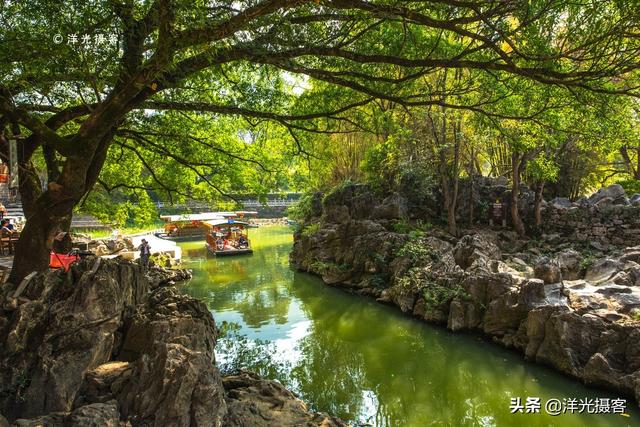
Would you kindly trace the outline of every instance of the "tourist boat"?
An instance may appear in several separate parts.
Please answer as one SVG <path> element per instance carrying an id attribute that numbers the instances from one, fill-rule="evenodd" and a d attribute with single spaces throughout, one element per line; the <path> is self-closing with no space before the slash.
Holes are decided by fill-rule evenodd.
<path id="1" fill-rule="evenodd" d="M 206 236 L 206 247 L 208 252 L 216 256 L 224 256 L 248 254 L 253 254 L 250 241 L 248 237 L 248 228 L 252 227 L 249 223 L 229 218 L 217 219 L 202 222 L 209 230 Z"/>
<path id="2" fill-rule="evenodd" d="M 206 224 L 207 221 L 221 220 L 226 220 L 238 218 L 243 218 L 246 216 L 256 216 L 258 212 L 248 211 L 240 211 L 236 212 L 208 212 L 196 214 L 168 215 L 159 216 L 161 219 L 167 223 L 164 227 L 164 230 L 154 233 L 157 237 L 174 241 L 184 241 L 203 240 L 209 231 L 209 227 Z"/>

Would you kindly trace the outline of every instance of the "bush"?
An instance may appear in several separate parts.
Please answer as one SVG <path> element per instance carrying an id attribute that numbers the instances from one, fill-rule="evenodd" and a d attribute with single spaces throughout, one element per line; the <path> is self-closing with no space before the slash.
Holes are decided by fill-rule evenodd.
<path id="1" fill-rule="evenodd" d="M 303 221 L 312 216 L 313 212 L 312 205 L 313 207 L 313 194 L 304 194 L 296 203 L 287 208 L 287 215 L 288 217 L 297 221 Z"/>
<path id="2" fill-rule="evenodd" d="M 425 233 L 432 228 L 432 224 L 427 221 L 419 220 L 415 222 L 412 222 L 406 218 L 401 218 L 393 223 L 393 228 L 396 233 L 405 234 L 409 234 L 411 238 L 416 238 L 424 236 Z"/>
<path id="3" fill-rule="evenodd" d="M 316 233 L 320 228 L 320 224 L 318 223 L 313 223 L 303 227 L 301 232 L 302 236 L 307 237 L 311 236 L 311 235 Z"/>
<path id="4" fill-rule="evenodd" d="M 404 257 L 409 259 L 415 264 L 423 262 L 434 262 L 439 260 L 439 255 L 431 250 L 431 248 L 427 246 L 423 240 L 419 238 L 415 238 L 408 241 L 400 248 L 396 252 L 397 257 Z"/>
<path id="5" fill-rule="evenodd" d="M 634 194 L 640 194 L 640 180 L 632 179 L 627 179 L 629 180 L 620 181 L 616 182 L 619 184 L 623 187 L 628 196 L 630 196 Z"/>

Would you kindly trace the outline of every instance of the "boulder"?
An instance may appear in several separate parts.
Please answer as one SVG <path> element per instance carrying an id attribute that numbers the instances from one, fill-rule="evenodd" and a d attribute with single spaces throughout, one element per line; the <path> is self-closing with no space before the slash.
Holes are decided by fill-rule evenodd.
<path id="1" fill-rule="evenodd" d="M 210 355 L 200 351 L 193 351 L 180 344 L 156 342 L 147 352 L 134 363 L 134 369 L 131 377 L 117 397 L 123 416 L 131 420 L 136 425 L 177 426 L 182 427 L 195 426 L 219 426 L 226 409 L 220 374 L 213 365 Z"/>
<path id="2" fill-rule="evenodd" d="M 584 279 L 589 282 L 594 283 L 600 283 L 605 282 L 614 277 L 616 273 L 622 269 L 623 267 L 619 261 L 609 258 L 603 258 L 594 262 L 587 270 Z"/>
<path id="3" fill-rule="evenodd" d="M 630 197 L 629 202 L 631 205 L 636 206 L 634 207 L 640 206 L 640 193 L 636 193 Z"/>
<path id="4" fill-rule="evenodd" d="M 348 425 L 337 418 L 321 413 L 310 411 L 305 404 L 279 383 L 275 381 L 261 379 L 255 375 L 247 372 L 241 372 L 224 378 L 224 387 L 227 394 L 226 400 L 228 411 L 224 420 L 224 425 L 232 427 L 260 427 L 281 426 L 286 427 L 309 426 L 336 427 Z"/>
<path id="5" fill-rule="evenodd" d="M 625 190 L 621 185 L 617 184 L 613 184 L 605 188 L 602 188 L 595 193 L 590 196 L 587 200 L 587 204 L 591 206 L 602 206 L 612 204 L 628 204 L 629 202 L 626 196 Z"/>
<path id="6" fill-rule="evenodd" d="M 561 267 L 557 260 L 546 257 L 541 257 L 537 262 L 534 268 L 534 277 L 542 280 L 546 284 L 558 283 L 562 282 L 563 278 L 562 274 Z"/>
<path id="7" fill-rule="evenodd" d="M 388 220 L 404 218 L 408 215 L 407 199 L 396 193 L 395 193 L 383 199 L 382 203 L 375 206 L 371 214 L 371 219 L 386 219 Z"/>
<path id="8" fill-rule="evenodd" d="M 556 254 L 556 258 L 561 270 L 561 275 L 564 280 L 576 280 L 581 278 L 583 272 L 582 271 L 581 262 L 583 257 L 580 253 L 573 249 L 569 248 L 562 251 Z"/>
<path id="9" fill-rule="evenodd" d="M 453 249 L 453 256 L 457 265 L 465 270 L 472 267 L 479 268 L 489 269 L 488 264 L 489 260 L 498 260 L 502 257 L 500 250 L 493 239 L 490 236 L 482 234 L 475 234 L 471 235 L 466 235 L 461 238 Z"/>
<path id="10" fill-rule="evenodd" d="M 569 208 L 573 206 L 573 202 L 567 198 L 558 197 L 553 199 L 548 203 L 554 208 L 557 209 L 565 209 Z"/>

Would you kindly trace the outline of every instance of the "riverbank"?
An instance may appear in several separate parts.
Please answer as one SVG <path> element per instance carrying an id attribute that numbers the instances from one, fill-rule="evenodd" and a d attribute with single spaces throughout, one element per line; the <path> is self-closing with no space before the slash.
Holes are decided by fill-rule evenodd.
<path id="1" fill-rule="evenodd" d="M 558 234 L 532 241 L 521 240 L 508 230 L 476 229 L 457 239 L 437 230 L 417 227 L 397 232 L 403 210 L 400 198 L 377 200 L 365 189 L 348 187 L 317 205 L 313 215 L 296 235 L 290 262 L 297 268 L 317 275 L 327 284 L 359 294 L 374 297 L 380 302 L 394 305 L 407 314 L 431 323 L 440 324 L 453 331 L 476 331 L 485 334 L 501 345 L 518 350 L 529 360 L 548 365 L 589 385 L 602 386 L 640 401 L 640 312 L 640 247 L 612 247 L 597 249 L 592 246 L 566 242 Z"/>
<path id="2" fill-rule="evenodd" d="M 215 322 L 207 308 L 198 300 L 178 292 L 176 283 L 190 277 L 188 271 L 153 268 L 145 275 L 137 264 L 121 259 L 89 258 L 74 264 L 69 272 L 51 271 L 37 275 L 19 286 L 4 285 L 0 291 L 0 414 L 15 426 L 156 425 L 248 426 L 253 425 L 344 425 L 339 419 L 309 411 L 303 403 L 277 383 L 244 372 L 223 379 L 215 365 L 214 351 L 218 334 Z M 6 421 L 0 416 L 0 425 Z"/>

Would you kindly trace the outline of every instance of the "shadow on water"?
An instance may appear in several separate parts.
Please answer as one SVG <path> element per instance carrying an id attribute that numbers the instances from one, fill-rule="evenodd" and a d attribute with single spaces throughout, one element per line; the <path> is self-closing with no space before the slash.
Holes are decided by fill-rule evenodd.
<path id="1" fill-rule="evenodd" d="M 548 369 L 524 362 L 520 356 L 474 336 L 453 333 L 406 317 L 393 308 L 325 286 L 318 278 L 290 270 L 288 263 L 291 240 L 290 230 L 284 227 L 254 229 L 252 236 L 255 252 L 251 257 L 206 258 L 202 242 L 183 244 L 183 250 L 195 276 L 185 291 L 207 302 L 224 334 L 217 347 L 217 361 L 223 370 L 246 368 L 282 382 L 318 410 L 329 412 L 352 422 L 389 426 L 636 426 L 640 416 L 635 409 L 630 411 L 630 418 L 618 415 L 566 414 L 555 417 L 544 414 L 511 414 L 509 410 L 510 397 L 540 397 L 543 404 L 549 399 L 615 397 L 608 393 L 587 388 Z"/>

